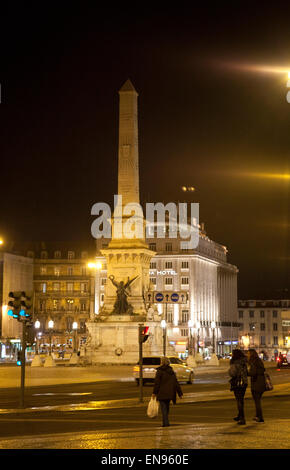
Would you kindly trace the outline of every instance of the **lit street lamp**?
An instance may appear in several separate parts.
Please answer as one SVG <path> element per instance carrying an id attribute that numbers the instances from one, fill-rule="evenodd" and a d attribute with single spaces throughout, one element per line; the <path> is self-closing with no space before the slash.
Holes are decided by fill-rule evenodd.
<path id="1" fill-rule="evenodd" d="M 166 320 L 162 319 L 164 320 L 161 320 L 161 326 L 163 330 L 163 356 L 166 356 Z"/>
<path id="2" fill-rule="evenodd" d="M 74 343 L 73 352 L 76 353 L 77 351 L 77 334 L 78 324 L 77 322 L 73 322 L 72 329 L 73 327 L 74 333 Z"/>

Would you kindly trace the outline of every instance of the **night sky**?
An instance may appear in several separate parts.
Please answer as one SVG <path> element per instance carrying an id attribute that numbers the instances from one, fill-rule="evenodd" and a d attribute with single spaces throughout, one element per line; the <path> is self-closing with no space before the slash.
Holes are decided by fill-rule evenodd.
<path id="1" fill-rule="evenodd" d="M 126 7 L 101 8 L 99 1 L 94 8 L 39 10 L 31 6 L 1 14 L 1 103 L 0 107 L 1 135 L 0 235 L 7 241 L 47 240 L 92 241 L 90 228 L 93 218 L 90 214 L 91 206 L 100 201 L 111 203 L 117 187 L 118 121 L 118 90 L 129 77 L 139 93 L 139 136 L 140 182 L 142 200 L 171 202 L 185 199 L 180 187 L 187 185 L 196 187 L 191 200 L 200 203 L 200 217 L 210 238 L 226 246 L 229 251 L 229 261 L 240 269 L 238 281 L 239 298 L 290 298 L 289 287 L 289 179 L 269 176 L 290 173 L 290 105 L 286 100 L 287 73 L 274 73 L 254 71 L 246 65 L 290 67 L 290 10 L 276 3 L 268 7 L 262 1 L 248 7 L 246 2 L 228 2 L 202 3 L 203 7 L 189 7 L 180 2 L 162 9 L 144 1 L 144 9 L 125 2 Z"/>

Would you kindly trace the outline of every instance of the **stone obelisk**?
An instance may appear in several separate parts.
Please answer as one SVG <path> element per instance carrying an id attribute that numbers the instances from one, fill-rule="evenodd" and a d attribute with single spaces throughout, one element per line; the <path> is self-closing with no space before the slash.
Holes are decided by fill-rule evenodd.
<path id="1" fill-rule="evenodd" d="M 149 270 L 151 258 L 156 254 L 149 250 L 145 240 L 144 221 L 142 213 L 138 215 L 142 228 L 137 237 L 130 237 L 128 231 L 123 230 L 121 238 L 119 232 L 114 230 L 114 224 L 122 222 L 122 226 L 130 219 L 130 215 L 124 215 L 123 210 L 127 204 L 139 204 L 139 168 L 138 145 L 138 123 L 137 100 L 138 95 L 131 82 L 128 79 L 119 92 L 120 98 L 118 166 L 118 194 L 122 196 L 122 205 L 114 210 L 112 238 L 107 248 L 100 251 L 106 259 L 107 269 L 107 280 L 103 307 L 94 320 L 86 323 L 89 333 L 89 340 L 87 340 L 87 360 L 93 364 L 107 363 L 132 364 L 137 362 L 139 357 L 138 322 L 143 322 L 150 327 L 150 335 L 148 340 L 144 345 L 144 355 L 162 355 L 163 347 L 163 334 L 159 318 L 153 320 L 147 317 L 144 295 L 149 287 Z M 128 278 L 133 281 L 126 289 L 126 299 L 119 303 L 120 292 L 117 295 L 117 289 L 122 290 L 124 285 L 128 283 Z M 122 305 L 122 313 L 116 309 L 116 300 L 118 305 Z"/>
<path id="2" fill-rule="evenodd" d="M 143 216 L 140 225 L 142 229 L 138 236 L 131 238 L 125 228 L 130 215 L 123 215 L 123 210 L 127 204 L 138 205 L 140 201 L 139 190 L 139 165 L 138 142 L 138 94 L 130 80 L 127 80 L 119 92 L 120 101 L 119 108 L 119 137 L 118 160 L 118 195 L 122 197 L 122 204 L 114 212 L 114 219 L 112 223 L 112 239 L 107 249 L 101 250 L 107 261 L 107 280 L 104 305 L 103 311 L 108 314 L 115 314 L 114 306 L 116 301 L 116 286 L 110 281 L 110 275 L 118 283 L 122 282 L 126 283 L 128 279 L 136 278 L 130 286 L 128 300 L 130 307 L 127 312 L 123 312 L 122 320 L 127 315 L 144 315 L 146 311 L 144 299 L 144 295 L 149 285 L 149 271 L 150 261 L 155 252 L 150 251 L 145 241 L 145 228 Z M 114 224 L 121 222 L 122 233 L 114 231 Z"/>

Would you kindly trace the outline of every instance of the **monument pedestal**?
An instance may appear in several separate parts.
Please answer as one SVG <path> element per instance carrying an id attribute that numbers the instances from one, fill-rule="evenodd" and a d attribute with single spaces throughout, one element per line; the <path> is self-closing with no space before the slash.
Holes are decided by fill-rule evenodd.
<path id="1" fill-rule="evenodd" d="M 36 354 L 33 359 L 31 363 L 31 367 L 42 367 L 43 365 L 41 359 L 41 357 L 37 354 Z"/>
<path id="2" fill-rule="evenodd" d="M 86 352 L 90 357 L 88 358 L 92 364 L 136 364 L 139 359 L 139 322 L 149 327 L 149 337 L 143 345 L 143 356 L 163 356 L 163 332 L 159 322 L 142 319 L 138 322 L 135 316 L 124 315 L 120 316 L 116 315 L 108 315 L 104 321 L 91 322 L 87 322 L 86 325 L 89 331 L 91 339 L 90 344 L 90 350 Z M 167 340 L 166 349 L 166 355 L 175 355 L 174 349 Z"/>
<path id="3" fill-rule="evenodd" d="M 208 365 L 215 366 L 219 366 L 219 361 L 215 353 L 213 354 L 212 354 L 210 359 L 206 362 L 208 362 Z"/>

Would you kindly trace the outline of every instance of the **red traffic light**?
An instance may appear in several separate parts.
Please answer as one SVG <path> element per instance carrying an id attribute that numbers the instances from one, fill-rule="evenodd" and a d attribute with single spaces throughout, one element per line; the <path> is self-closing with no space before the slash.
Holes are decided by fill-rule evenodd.
<path id="1" fill-rule="evenodd" d="M 149 335 L 148 330 L 149 332 L 149 326 L 144 326 L 146 327 L 141 327 L 139 331 L 140 335 L 139 336 L 139 340 L 142 344 L 143 343 L 148 339 Z"/>

